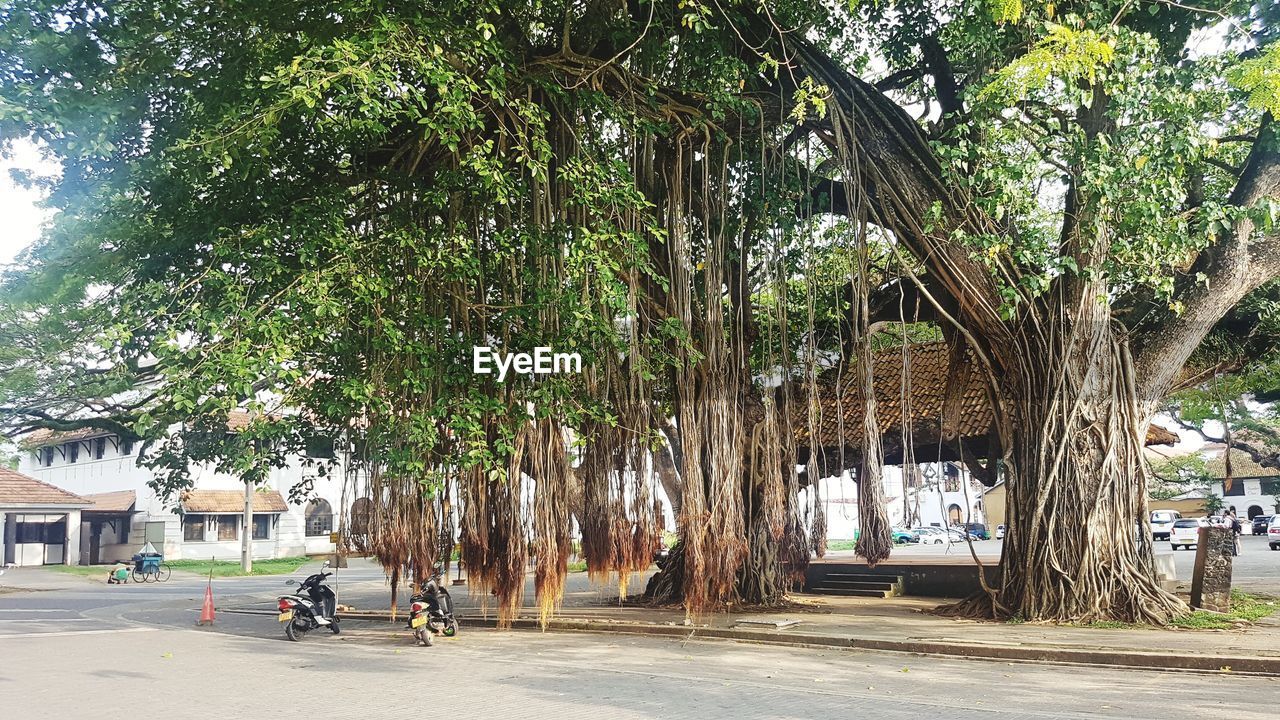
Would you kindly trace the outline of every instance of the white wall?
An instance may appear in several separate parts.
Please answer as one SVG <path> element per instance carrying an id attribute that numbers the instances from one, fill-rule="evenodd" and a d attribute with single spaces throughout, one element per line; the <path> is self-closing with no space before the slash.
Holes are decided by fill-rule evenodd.
<path id="1" fill-rule="evenodd" d="M 1239 487 L 1243 487 L 1244 495 L 1225 495 L 1222 482 L 1217 483 L 1209 489 L 1212 493 L 1221 497 L 1225 508 L 1234 508 L 1244 527 L 1244 533 L 1251 533 L 1251 525 L 1248 521 L 1248 514 L 1250 507 L 1261 508 L 1261 515 L 1272 515 L 1280 511 L 1276 504 L 1274 495 L 1264 494 L 1261 480 L 1253 479 L 1251 480 L 1234 480 L 1233 485 L 1233 490 L 1239 491 Z"/>
<path id="2" fill-rule="evenodd" d="M 949 526 L 948 507 L 952 504 L 958 505 L 964 514 L 961 522 L 986 523 L 981 507 L 981 485 L 970 479 L 967 472 L 961 471 L 959 492 L 937 492 L 943 481 L 940 476 L 936 482 L 940 485 L 930 485 L 919 489 L 911 489 L 912 495 L 904 497 L 901 469 L 895 466 L 884 467 L 882 478 L 882 487 L 886 500 L 890 523 L 897 528 L 903 526 L 908 502 L 919 501 L 919 519 L 917 524 Z M 840 477 L 823 478 L 821 495 L 826 510 L 829 539 L 852 539 L 859 526 L 857 506 L 857 487 L 847 472 Z"/>
<path id="3" fill-rule="evenodd" d="M 114 442 L 108 442 L 103 459 L 93 459 L 94 439 L 81 440 L 77 462 L 71 463 L 67 454 L 55 451 L 52 465 L 41 465 L 35 452 L 24 452 L 20 458 L 19 472 L 80 495 L 129 490 L 135 491 L 136 503 L 128 544 L 103 548 L 102 560 L 127 559 L 145 544 L 145 526 L 148 521 L 163 521 L 165 526 L 164 548 L 156 548 L 170 558 L 198 558 L 239 559 L 240 542 L 184 542 L 180 517 L 174 511 L 177 500 L 164 501 L 147 483 L 154 478 L 150 470 L 138 466 L 137 445 L 125 456 Z M 287 467 L 272 469 L 266 487 L 279 491 L 289 504 L 287 512 L 280 515 L 271 540 L 254 542 L 254 556 L 264 558 L 329 553 L 336 549 L 327 536 L 307 538 L 305 534 L 305 499 L 296 504 L 290 502 L 290 490 L 309 476 L 314 476 L 313 495 L 329 501 L 334 517 L 333 530 L 337 530 L 344 512 L 341 468 L 333 470 L 326 476 L 319 476 L 315 469 L 304 467 L 304 457 Z M 237 476 L 217 472 L 209 466 L 192 466 L 191 471 L 197 490 L 243 490 L 244 484 Z M 71 546 L 79 558 L 78 539 Z M 78 520 L 74 531 L 79 534 Z"/>

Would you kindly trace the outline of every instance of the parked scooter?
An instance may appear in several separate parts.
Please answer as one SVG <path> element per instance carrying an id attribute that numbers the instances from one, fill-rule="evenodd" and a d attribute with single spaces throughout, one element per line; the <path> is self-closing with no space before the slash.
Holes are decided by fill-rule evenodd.
<path id="1" fill-rule="evenodd" d="M 333 634 L 340 634 L 339 619 L 336 613 L 336 596 L 332 589 L 324 584 L 324 580 L 332 575 L 328 570 L 330 564 L 327 560 L 322 566 L 321 571 L 308 577 L 299 585 L 296 593 L 278 597 L 279 621 L 284 624 L 286 637 L 292 641 L 298 641 L 309 631 L 322 627 L 328 627 Z M 293 586 L 297 582 L 293 579 L 286 581 L 286 585 Z"/>
<path id="2" fill-rule="evenodd" d="M 442 567 L 436 566 L 431 577 L 412 597 L 408 625 L 417 640 L 424 646 L 431 646 L 433 635 L 440 634 L 449 637 L 456 635 L 458 626 L 454 616 L 454 607 L 450 594 L 440 581 L 442 577 Z"/>

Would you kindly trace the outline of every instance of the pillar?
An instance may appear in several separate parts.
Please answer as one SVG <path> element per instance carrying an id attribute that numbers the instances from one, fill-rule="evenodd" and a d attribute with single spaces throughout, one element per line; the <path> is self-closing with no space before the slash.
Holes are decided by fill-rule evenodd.
<path id="1" fill-rule="evenodd" d="M 16 536 L 17 514 L 13 513 L 5 513 L 3 525 L 3 551 L 2 564 L 6 564 L 16 563 Z"/>
<path id="2" fill-rule="evenodd" d="M 66 537 L 64 545 L 64 552 L 63 563 L 67 565 L 80 565 L 81 510 L 77 509 L 66 513 L 65 518 L 66 527 L 65 529 Z"/>

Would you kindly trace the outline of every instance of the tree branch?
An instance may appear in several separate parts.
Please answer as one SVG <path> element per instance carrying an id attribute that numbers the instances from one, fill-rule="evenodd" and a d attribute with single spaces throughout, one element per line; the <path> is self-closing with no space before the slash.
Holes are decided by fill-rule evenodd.
<path id="1" fill-rule="evenodd" d="M 1137 372 L 1139 400 L 1146 411 L 1154 412 L 1172 387 L 1190 355 L 1217 322 L 1247 294 L 1267 281 L 1280 275 L 1280 233 L 1273 232 L 1258 239 L 1254 222 L 1243 217 L 1222 233 L 1215 243 L 1203 251 L 1181 281 L 1174 299 L 1183 304 L 1181 314 L 1170 311 L 1136 329 L 1131 338 Z M 1268 115 L 1230 198 L 1230 204 L 1239 208 L 1253 207 L 1265 199 L 1280 200 L 1280 134 Z"/>

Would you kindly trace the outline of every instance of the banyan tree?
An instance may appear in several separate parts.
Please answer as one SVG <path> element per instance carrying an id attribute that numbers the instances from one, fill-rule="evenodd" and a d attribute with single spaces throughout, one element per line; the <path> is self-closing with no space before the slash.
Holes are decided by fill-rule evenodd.
<path id="1" fill-rule="evenodd" d="M 13 374 L 9 395 L 47 398 L 5 406 L 13 428 L 98 422 L 149 437 L 171 420 L 247 405 L 278 405 L 251 462 L 276 463 L 317 435 L 342 438 L 358 493 L 374 507 L 359 539 L 389 567 L 421 574 L 456 538 L 474 590 L 491 594 L 503 619 L 517 613 L 530 558 L 544 618 L 558 605 L 575 529 L 591 575 L 621 582 L 648 565 L 662 528 L 655 483 L 678 476 L 679 560 L 660 581 L 695 614 L 737 602 L 776 603 L 826 535 L 814 477 L 850 469 L 859 484 L 862 555 L 878 563 L 891 551 L 879 473 L 929 446 L 1007 484 L 1010 504 L 1001 585 L 955 609 L 984 617 L 1165 622 L 1186 607 L 1156 583 L 1147 533 L 1143 439 L 1188 360 L 1213 369 L 1223 356 L 1192 356 L 1225 312 L 1280 271 L 1274 214 L 1280 186 L 1268 8 L 1224 7 L 1243 55 L 1187 53 L 1188 38 L 1220 17 L 1174 3 L 754 2 L 432 0 L 394 7 L 358 0 L 280 5 L 114 4 L 72 12 L 28 0 L 0 20 L 0 131 L 32 136 L 65 160 L 58 221 L 11 288 L 6 328 L 61 371 Z M 471 367 L 476 346 L 511 354 L 546 347 L 582 355 L 582 373 L 496 377 Z M 897 425 L 877 409 L 886 377 L 897 377 Z M 66 398 L 118 398 L 121 388 L 145 379 L 149 396 L 79 405 Z M 910 385 L 925 360 L 943 382 L 918 393 Z M 974 402 L 987 414 L 975 427 L 956 426 Z"/>

